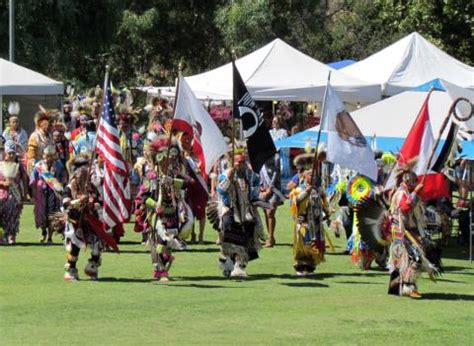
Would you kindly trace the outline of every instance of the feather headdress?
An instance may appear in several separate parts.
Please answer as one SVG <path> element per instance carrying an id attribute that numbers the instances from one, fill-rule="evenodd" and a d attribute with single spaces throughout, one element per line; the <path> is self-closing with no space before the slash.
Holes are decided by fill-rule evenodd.
<path id="1" fill-rule="evenodd" d="M 295 157 L 293 162 L 295 166 L 298 166 L 303 167 L 306 169 L 311 169 L 313 164 L 314 154 L 312 153 L 302 153 L 304 154 L 300 154 Z"/>
<path id="2" fill-rule="evenodd" d="M 415 157 L 411 159 L 404 163 L 398 163 L 396 167 L 394 172 L 397 185 L 401 184 L 403 181 L 407 181 L 409 180 L 417 177 L 416 173 L 414 172 L 414 168 L 416 165 L 418 161 L 418 157 Z"/>

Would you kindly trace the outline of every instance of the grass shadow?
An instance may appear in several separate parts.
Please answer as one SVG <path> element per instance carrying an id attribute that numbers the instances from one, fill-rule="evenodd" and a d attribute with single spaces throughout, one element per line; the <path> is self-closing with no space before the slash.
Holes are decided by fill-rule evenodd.
<path id="1" fill-rule="evenodd" d="M 449 245 L 442 248 L 442 258 L 455 259 L 465 260 L 469 261 L 469 249 L 467 245 L 466 245 L 452 244 L 454 245 Z"/>
<path id="2" fill-rule="evenodd" d="M 181 251 L 177 251 L 177 252 L 181 252 L 198 253 L 216 253 L 220 251 L 219 248 L 190 248 L 189 247 L 186 249 Z"/>
<path id="3" fill-rule="evenodd" d="M 464 301 L 474 301 L 474 295 L 461 294 L 449 293 L 424 293 L 422 297 L 422 300 L 440 300 L 455 301 L 459 300 Z"/>
<path id="4" fill-rule="evenodd" d="M 466 284 L 466 282 L 462 281 L 452 280 L 440 278 L 437 278 L 436 281 L 444 282 L 453 283 L 457 283 Z"/>
<path id="5" fill-rule="evenodd" d="M 291 282 L 281 283 L 281 285 L 288 286 L 288 287 L 305 288 L 329 288 L 329 285 L 313 281 L 308 281 L 304 282 Z"/>
<path id="6" fill-rule="evenodd" d="M 53 243 L 49 244 L 37 242 L 18 242 L 13 245 L 9 245 L 7 246 L 14 247 L 45 247 L 60 246 L 64 246 L 64 243 Z"/>
<path id="7" fill-rule="evenodd" d="M 385 285 L 384 283 L 374 282 L 366 282 L 348 281 L 337 281 L 336 284 L 344 284 L 367 285 Z"/>
<path id="8" fill-rule="evenodd" d="M 152 279 L 138 278 L 124 278 L 106 277 L 102 277 L 97 281 L 101 282 L 116 283 L 149 283 L 157 280 Z"/>
<path id="9" fill-rule="evenodd" d="M 118 243 L 119 247 L 121 245 L 140 245 L 143 243 L 140 241 L 122 241 L 122 240 Z"/>
<path id="10" fill-rule="evenodd" d="M 362 272 L 348 273 L 320 273 L 316 276 L 322 279 L 330 278 L 345 277 L 374 277 L 385 276 L 389 277 L 385 271 L 375 272 L 364 272 L 360 271 Z"/>
<path id="11" fill-rule="evenodd" d="M 227 286 L 215 285 L 192 284 L 173 284 L 173 282 L 177 282 L 172 279 L 167 283 L 162 283 L 167 286 L 178 287 L 190 288 L 209 289 L 217 289 L 221 288 L 228 289 L 237 289 L 246 288 L 245 286 L 231 287 Z"/>

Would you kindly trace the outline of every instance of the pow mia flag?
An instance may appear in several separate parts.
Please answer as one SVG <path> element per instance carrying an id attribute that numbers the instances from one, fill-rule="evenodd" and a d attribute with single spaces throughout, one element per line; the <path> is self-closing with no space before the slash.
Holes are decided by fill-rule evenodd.
<path id="1" fill-rule="evenodd" d="M 248 91 L 234 62 L 232 62 L 233 68 L 233 117 L 239 119 L 242 131 L 241 136 L 246 140 L 249 159 L 254 172 L 259 172 L 266 161 L 276 153 L 276 149 L 268 129 L 265 125 L 263 116 L 257 107 L 253 99 Z"/>

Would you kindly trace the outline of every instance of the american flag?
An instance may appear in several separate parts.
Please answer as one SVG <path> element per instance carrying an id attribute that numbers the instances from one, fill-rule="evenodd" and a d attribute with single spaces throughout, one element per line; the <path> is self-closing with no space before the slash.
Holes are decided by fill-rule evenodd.
<path id="1" fill-rule="evenodd" d="M 129 173 L 127 163 L 124 159 L 119 142 L 119 133 L 117 127 L 112 95 L 111 90 L 110 81 L 107 81 L 104 94 L 102 113 L 97 134 L 97 143 L 96 150 L 99 156 L 103 158 L 104 162 L 103 204 L 104 202 L 103 214 L 103 218 L 106 228 L 111 228 L 117 225 L 121 224 L 129 219 L 129 213 L 131 206 L 131 201 L 129 181 Z"/>

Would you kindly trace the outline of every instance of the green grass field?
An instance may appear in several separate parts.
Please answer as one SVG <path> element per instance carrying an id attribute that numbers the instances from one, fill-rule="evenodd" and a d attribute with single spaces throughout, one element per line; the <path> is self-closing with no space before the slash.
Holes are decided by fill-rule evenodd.
<path id="1" fill-rule="evenodd" d="M 34 229 L 31 206 L 24 209 L 18 246 L 0 246 L 0 344 L 262 344 L 294 344 L 379 345 L 383 344 L 414 345 L 474 345 L 474 267 L 467 259 L 466 250 L 456 246 L 448 247 L 444 261 L 446 272 L 436 284 L 423 277 L 419 282 L 424 299 L 418 301 L 386 295 L 388 273 L 376 270 L 362 272 L 351 263 L 348 256 L 342 255 L 345 239 L 337 239 L 336 254 L 329 253 L 314 278 L 296 278 L 292 270 L 290 238 L 292 223 L 286 205 L 278 211 L 277 246 L 272 249 L 264 249 L 259 260 L 250 263 L 248 270 L 250 277 L 242 282 L 224 279 L 217 267 L 216 233 L 208 228 L 205 232 L 209 245 L 192 246 L 188 251 L 177 253 L 171 272 L 172 280 L 166 284 L 151 280 L 152 269 L 147 249 L 139 243 L 141 237 L 128 230 L 120 254 L 104 253 L 99 282 L 90 282 L 83 273 L 79 282 L 64 282 L 62 278 L 65 252 L 58 236 L 53 246 L 38 245 L 39 232 Z M 81 253 L 78 268 L 82 271 L 90 253 Z"/>

